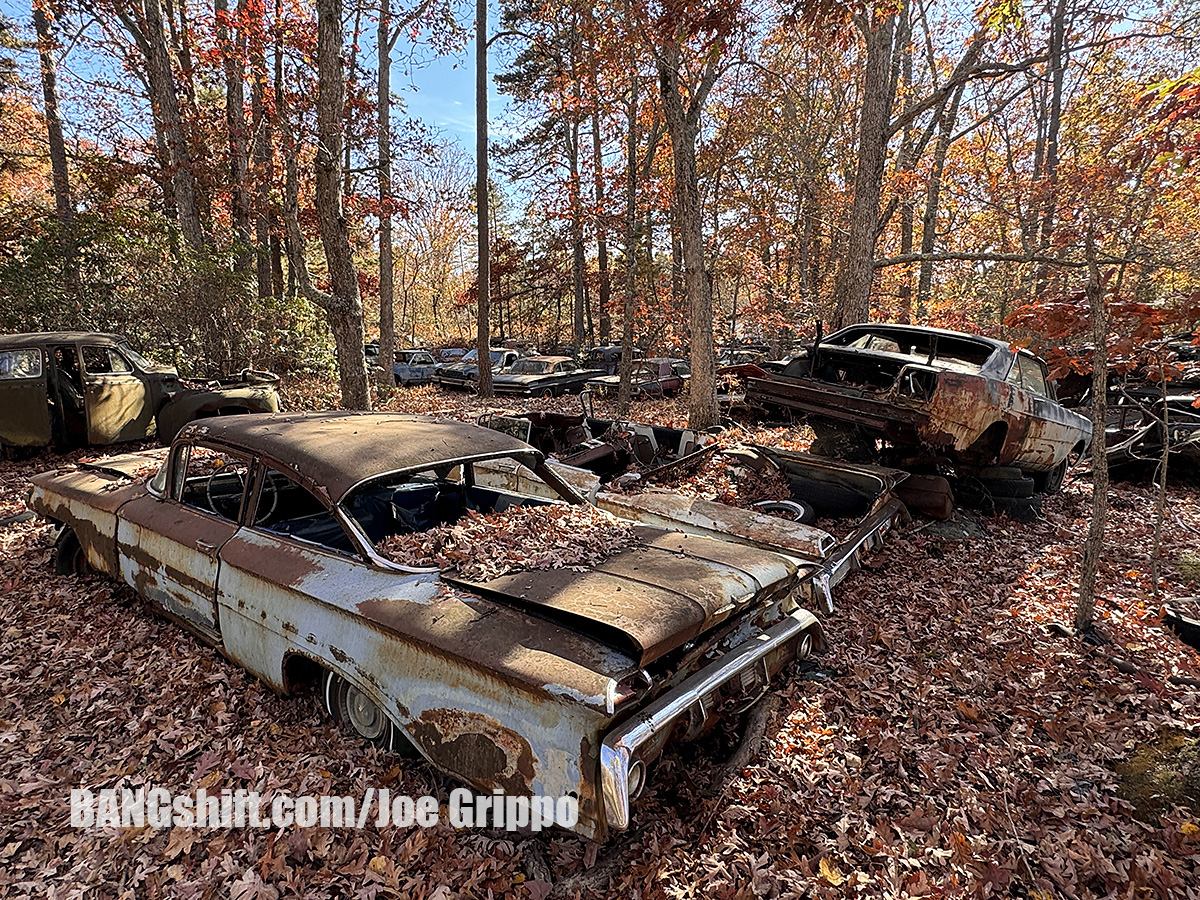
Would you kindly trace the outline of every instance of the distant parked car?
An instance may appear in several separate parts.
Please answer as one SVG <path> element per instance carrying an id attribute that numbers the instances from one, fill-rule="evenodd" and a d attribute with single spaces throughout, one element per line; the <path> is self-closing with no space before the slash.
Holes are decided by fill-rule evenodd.
<path id="1" fill-rule="evenodd" d="M 478 381 L 478 354 L 476 349 L 472 349 L 462 357 L 461 362 L 439 366 L 434 374 L 440 386 L 455 389 L 474 389 Z M 519 352 L 511 349 L 491 349 L 490 353 L 491 369 L 494 374 L 506 371 L 510 367 L 520 358 Z"/>
<path id="2" fill-rule="evenodd" d="M 603 374 L 611 375 L 619 373 L 622 353 L 622 347 L 618 345 L 605 345 L 591 348 L 584 354 L 582 364 L 584 368 L 602 370 Z M 634 349 L 634 360 L 644 359 L 644 352 Z"/>
<path id="3" fill-rule="evenodd" d="M 432 383 L 438 365 L 430 352 L 423 350 L 401 350 L 396 352 L 393 370 L 396 385 L 412 386 Z"/>
<path id="4" fill-rule="evenodd" d="M 598 374 L 598 370 L 580 369 L 576 363 L 568 357 L 558 356 L 532 356 L 518 360 L 505 372 L 494 377 L 492 386 L 497 394 L 515 394 L 527 396 L 553 397 L 568 393 L 580 393 L 588 381 Z"/>
<path id="5" fill-rule="evenodd" d="M 279 407 L 277 375 L 245 369 L 237 377 L 185 383 L 174 367 L 159 365 L 138 354 L 122 336 L 90 332 L 60 332 L 0 336 L 0 448 L 56 446 L 60 448 L 137 441 L 156 436 L 167 444 L 183 424 L 194 419 L 252 412 L 276 412 Z"/>
<path id="6" fill-rule="evenodd" d="M 631 389 L 633 397 L 645 397 L 674 396 L 682 390 L 690 376 L 689 366 L 684 360 L 676 358 L 653 358 L 634 363 L 631 373 Z M 614 395 L 619 391 L 620 373 L 593 378 L 589 381 L 587 387 L 602 396 Z"/>

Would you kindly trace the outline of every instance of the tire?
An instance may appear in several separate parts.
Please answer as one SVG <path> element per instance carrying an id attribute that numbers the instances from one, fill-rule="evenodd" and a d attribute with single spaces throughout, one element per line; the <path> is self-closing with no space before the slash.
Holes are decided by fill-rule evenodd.
<path id="1" fill-rule="evenodd" d="M 1035 484 L 1035 488 L 1038 493 L 1050 495 L 1058 493 L 1063 487 L 1070 461 L 1069 457 L 1064 459 L 1049 472 L 1037 473 L 1032 476 Z"/>
<path id="2" fill-rule="evenodd" d="M 538 396 L 543 399 L 553 399 L 556 395 L 554 388 L 545 388 L 540 391 Z"/>
<path id="3" fill-rule="evenodd" d="M 69 528 L 64 528 L 56 541 L 55 550 L 55 572 L 59 575 L 84 575 L 91 571 L 84 551 L 74 531 Z"/>
<path id="4" fill-rule="evenodd" d="M 753 504 L 755 511 L 780 518 L 796 521 L 802 524 L 811 525 L 817 520 L 817 513 L 811 504 L 795 500 L 772 501 L 768 500 Z"/>
<path id="5" fill-rule="evenodd" d="M 1035 492 L 1035 483 L 1033 478 L 1022 477 L 999 480 L 980 480 L 980 484 L 983 490 L 995 498 L 1027 499 L 1033 497 Z"/>
<path id="6" fill-rule="evenodd" d="M 392 750 L 395 743 L 395 728 L 388 717 L 370 698 L 345 679 L 335 673 L 327 671 L 321 684 L 321 701 L 326 711 L 343 729 L 381 749 Z"/>

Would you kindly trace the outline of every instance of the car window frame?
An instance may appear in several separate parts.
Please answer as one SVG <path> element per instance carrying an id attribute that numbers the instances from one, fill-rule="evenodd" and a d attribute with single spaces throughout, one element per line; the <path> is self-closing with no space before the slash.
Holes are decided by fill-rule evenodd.
<path id="1" fill-rule="evenodd" d="M 256 457 L 256 466 L 249 481 L 249 488 L 243 512 L 242 527 L 278 540 L 289 541 L 304 547 L 312 547 L 341 558 L 362 564 L 369 561 L 374 552 L 356 524 L 337 506 L 332 505 L 322 496 L 288 473 L 285 466 L 273 465 L 270 460 Z M 284 477 L 289 482 L 314 497 L 339 525 L 357 552 L 351 553 L 292 534 L 275 531 L 254 522 L 261 496 L 261 489 L 269 471 Z"/>
<path id="2" fill-rule="evenodd" d="M 166 485 L 161 499 L 168 500 L 183 508 L 241 528 L 247 513 L 249 489 L 257 478 L 257 457 L 245 450 L 210 440 L 190 438 L 173 444 L 168 460 L 168 469 Z M 206 509 L 184 502 L 180 496 L 186 480 L 191 451 L 197 445 L 238 459 L 246 464 L 247 470 L 237 518 L 227 518 L 211 509 Z M 187 460 L 180 469 L 180 453 L 187 450 Z"/>

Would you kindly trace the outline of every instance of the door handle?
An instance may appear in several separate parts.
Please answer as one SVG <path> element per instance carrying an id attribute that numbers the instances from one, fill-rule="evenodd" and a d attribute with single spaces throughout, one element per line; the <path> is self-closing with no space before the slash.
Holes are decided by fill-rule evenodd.
<path id="1" fill-rule="evenodd" d="M 207 542 L 202 540 L 197 540 L 195 545 L 197 550 L 207 555 L 214 555 L 217 549 L 217 544 Z"/>

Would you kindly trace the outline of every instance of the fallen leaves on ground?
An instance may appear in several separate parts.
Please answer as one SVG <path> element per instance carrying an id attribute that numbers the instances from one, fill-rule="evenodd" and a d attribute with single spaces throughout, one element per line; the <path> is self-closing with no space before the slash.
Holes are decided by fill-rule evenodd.
<path id="1" fill-rule="evenodd" d="M 380 542 L 377 549 L 386 558 L 403 565 L 424 567 L 453 568 L 464 578 L 475 581 L 487 581 L 513 572 L 567 568 L 583 572 L 628 546 L 634 533 L 628 523 L 590 505 L 555 505 L 521 506 L 487 514 L 471 511 L 457 522 L 414 534 L 391 536 Z"/>
<path id="2" fill-rule="evenodd" d="M 716 780 L 739 734 L 734 724 L 692 743 L 667 746 L 633 812 L 633 829 L 597 851 L 570 834 L 408 828 L 235 830 L 71 829 L 68 790 L 157 784 L 178 792 L 229 789 L 362 795 L 367 786 L 445 798 L 454 784 L 420 760 L 385 754 L 346 736 L 321 716 L 312 697 L 281 697 L 109 579 L 54 576 L 51 526 L 35 521 L 0 526 L 0 813 L 0 895 L 12 897 L 339 897 L 525 898 L 545 895 L 545 880 L 532 875 L 531 860 L 553 876 L 557 896 L 632 898 L 1123 897 L 1200 897 L 1200 811 L 1178 807 L 1149 824 L 1135 817 L 1114 768 L 1162 730 L 1200 728 L 1200 693 L 1173 678 L 1200 679 L 1198 655 L 1159 625 L 1160 604 L 1192 594 L 1173 561 L 1195 547 L 1200 523 L 1200 488 L 1182 481 L 1169 490 L 1161 599 L 1152 600 L 1149 558 L 1154 505 L 1152 488 L 1116 483 L 1101 577 L 1098 628 L 1110 641 L 1099 648 L 1046 627 L 1070 622 L 1091 493 L 1085 481 L 1046 501 L 1042 519 L 1025 525 L 1002 517 L 982 517 L 979 537 L 954 542 L 914 527 L 888 536 L 883 548 L 836 590 L 836 613 L 821 617 L 830 643 L 814 673 L 791 669 L 772 687 L 783 700 L 758 757 L 727 784 Z M 19 512 L 30 475 L 78 460 L 73 454 L 0 465 L 0 518 Z M 420 401 L 434 409 L 442 396 L 426 391 Z"/>

